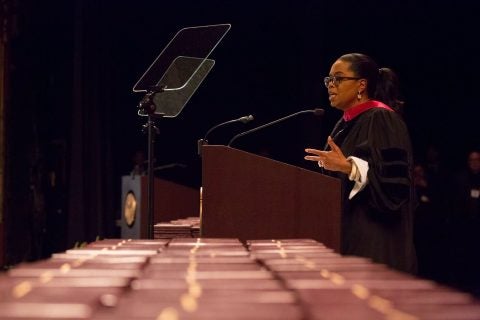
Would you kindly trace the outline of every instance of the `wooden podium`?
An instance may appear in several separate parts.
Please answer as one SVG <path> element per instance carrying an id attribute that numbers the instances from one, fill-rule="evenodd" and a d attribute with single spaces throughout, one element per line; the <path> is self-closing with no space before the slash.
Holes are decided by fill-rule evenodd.
<path id="1" fill-rule="evenodd" d="M 158 178 L 154 179 L 154 223 L 164 222 L 168 222 L 172 220 L 190 217 L 199 217 L 200 197 L 199 190 Z M 122 203 L 121 234 L 122 238 L 143 239 L 148 238 L 147 226 L 148 222 L 147 211 L 147 188 L 148 176 L 122 176 Z M 129 207 L 133 212 L 133 220 L 129 222 L 126 217 Z M 133 201 L 135 204 L 134 208 L 132 205 Z"/>
<path id="2" fill-rule="evenodd" d="M 322 174 L 225 146 L 206 145 L 202 150 L 202 176 L 203 196 L 201 233 L 203 237 L 236 237 L 242 240 L 261 239 L 312 238 L 339 252 L 340 248 L 341 200 L 341 185 L 339 180 Z"/>

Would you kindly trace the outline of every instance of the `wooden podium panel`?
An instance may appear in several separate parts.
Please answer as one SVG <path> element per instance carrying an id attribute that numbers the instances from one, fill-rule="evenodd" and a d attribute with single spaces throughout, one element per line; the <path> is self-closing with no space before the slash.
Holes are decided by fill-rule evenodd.
<path id="1" fill-rule="evenodd" d="M 203 203 L 202 208 L 202 237 L 235 237 L 242 240 L 261 239 L 312 238 L 339 252 L 340 247 L 341 187 L 339 180 L 322 174 L 225 146 L 204 146 L 202 152 Z"/>
<path id="2" fill-rule="evenodd" d="M 199 205 L 200 197 L 199 190 L 155 177 L 154 184 L 154 223 L 167 222 L 172 220 L 190 217 L 199 217 Z M 121 222 L 122 234 L 122 238 L 129 238 L 136 239 L 148 237 L 147 228 L 147 198 L 148 176 L 122 176 L 122 217 Z M 125 220 L 123 215 L 125 206 L 126 198 L 129 193 L 133 194 L 136 200 L 135 221 L 132 225 L 128 225 Z"/>

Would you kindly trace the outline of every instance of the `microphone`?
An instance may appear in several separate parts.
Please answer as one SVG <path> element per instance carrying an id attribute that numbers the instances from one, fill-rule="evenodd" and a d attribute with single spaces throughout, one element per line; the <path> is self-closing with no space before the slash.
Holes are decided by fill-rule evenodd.
<path id="1" fill-rule="evenodd" d="M 166 169 L 174 168 L 177 167 L 184 168 L 188 167 L 184 164 L 180 163 L 169 163 L 171 164 L 167 164 L 160 166 L 158 166 L 154 168 L 154 171 L 158 171 Z"/>
<path id="2" fill-rule="evenodd" d="M 245 131 L 234 136 L 229 142 L 227 146 L 231 146 L 232 143 L 237 139 L 241 137 L 257 131 L 270 126 L 286 120 L 301 114 L 308 113 L 312 113 L 316 116 L 323 116 L 325 111 L 323 110 L 325 109 L 318 108 L 314 108 L 316 109 L 306 110 L 300 111 L 286 116 L 284 117 L 265 124 L 247 131 Z"/>
<path id="3" fill-rule="evenodd" d="M 232 123 L 239 122 L 241 122 L 245 124 L 253 120 L 255 120 L 254 119 L 253 115 L 247 115 L 249 116 L 244 116 L 239 118 L 223 122 L 214 126 L 208 130 L 203 138 L 198 140 L 197 145 L 198 150 L 197 151 L 200 156 L 201 154 L 201 147 L 206 144 L 208 144 L 208 142 L 207 138 L 210 133 L 219 127 Z"/>

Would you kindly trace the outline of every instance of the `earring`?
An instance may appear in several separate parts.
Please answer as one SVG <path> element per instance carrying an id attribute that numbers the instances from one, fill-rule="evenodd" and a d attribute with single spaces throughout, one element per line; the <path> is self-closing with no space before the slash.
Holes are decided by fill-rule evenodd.
<path id="1" fill-rule="evenodd" d="M 357 100 L 361 100 L 362 96 L 360 91 L 358 91 L 357 96 Z"/>

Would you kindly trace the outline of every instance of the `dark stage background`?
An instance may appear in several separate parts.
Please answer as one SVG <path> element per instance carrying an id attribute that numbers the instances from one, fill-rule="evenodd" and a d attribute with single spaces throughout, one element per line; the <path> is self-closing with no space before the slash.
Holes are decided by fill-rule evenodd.
<path id="1" fill-rule="evenodd" d="M 196 142 L 214 124 L 253 113 L 255 121 L 247 125 L 232 125 L 213 132 L 209 139 L 212 144 L 224 144 L 236 133 L 303 109 L 322 107 L 327 111 L 322 121 L 310 116 L 301 116 L 238 140 L 237 147 L 311 169 L 303 159 L 303 147 L 320 147 L 340 113 L 330 108 L 322 80 L 337 57 L 346 52 L 361 52 L 371 55 L 380 65 L 393 68 L 399 75 L 406 104 L 405 117 L 410 129 L 416 157 L 421 160 L 430 144 L 438 147 L 449 170 L 457 170 L 465 165 L 466 152 L 479 144 L 478 89 L 480 70 L 478 59 L 478 5 L 473 1 L 313 1 L 131 1 L 83 0 L 3 1 L 9 10 L 5 12 L 9 35 L 7 68 L 8 72 L 6 184 L 5 233 L 6 265 L 41 258 L 80 242 L 120 235 L 114 221 L 120 217 L 120 176 L 129 173 L 133 166 L 132 157 L 137 150 L 146 152 L 147 137 L 140 130 L 146 119 L 138 117 L 136 107 L 142 95 L 132 93 L 132 86 L 178 30 L 184 27 L 231 22 L 232 28 L 211 56 L 217 63 L 178 118 L 160 120 L 155 153 L 158 165 L 178 163 L 186 166 L 158 172 L 163 177 L 196 187 L 200 186 L 200 160 L 196 152 Z"/>

